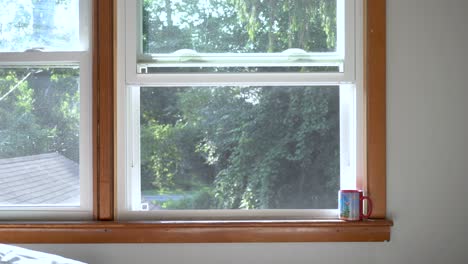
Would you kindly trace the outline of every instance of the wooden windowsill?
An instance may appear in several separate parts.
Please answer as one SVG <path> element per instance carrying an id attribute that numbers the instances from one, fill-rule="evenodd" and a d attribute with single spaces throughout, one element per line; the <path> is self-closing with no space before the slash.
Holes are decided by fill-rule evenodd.
<path id="1" fill-rule="evenodd" d="M 380 219 L 357 222 L 346 222 L 338 220 L 303 220 L 285 221 L 281 220 L 267 221 L 200 221 L 164 222 L 149 222 L 145 221 L 133 222 L 29 222 L 15 223 L 0 222 L 0 243 L 218 243 L 241 242 L 381 242 L 390 240 L 390 229 L 393 224 L 391 220 Z"/>

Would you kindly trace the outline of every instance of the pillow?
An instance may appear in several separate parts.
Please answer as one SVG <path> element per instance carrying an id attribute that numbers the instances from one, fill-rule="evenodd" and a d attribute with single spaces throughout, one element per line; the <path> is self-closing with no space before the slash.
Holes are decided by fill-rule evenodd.
<path id="1" fill-rule="evenodd" d="M 85 263 L 78 261 L 65 258 L 55 255 L 32 250 L 26 249 L 19 247 L 4 244 L 0 244 L 0 264 L 85 264 Z"/>

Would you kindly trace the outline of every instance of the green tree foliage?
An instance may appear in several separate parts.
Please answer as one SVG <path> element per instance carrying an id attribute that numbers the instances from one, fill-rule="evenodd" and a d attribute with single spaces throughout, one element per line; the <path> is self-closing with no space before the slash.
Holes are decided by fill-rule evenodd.
<path id="1" fill-rule="evenodd" d="M 142 183 L 144 189 L 150 189 L 152 185 L 162 192 L 178 190 L 183 191 L 189 191 L 201 185 L 205 185 L 212 181 L 212 177 L 213 172 L 209 165 L 205 163 L 204 158 L 200 155 L 196 153 L 197 149 L 197 145 L 202 139 L 202 128 L 191 122 L 182 122 L 182 110 L 180 108 L 179 95 L 184 93 L 185 88 L 173 88 L 169 89 L 163 88 L 141 88 L 141 102 L 143 111 L 141 111 L 141 142 L 142 148 L 141 152 L 142 174 Z"/>
<path id="2" fill-rule="evenodd" d="M 203 88 L 179 88 L 177 93 L 167 93 L 167 88 L 143 88 L 141 97 L 147 97 L 146 93 L 161 93 L 161 97 L 174 102 L 178 109 L 178 120 L 171 124 L 152 124 L 148 126 L 142 126 L 142 156 L 151 157 L 153 185 L 158 191 L 190 190 L 208 186 L 212 187 L 211 208 L 330 208 L 337 204 L 334 200 L 339 184 L 339 100 L 337 87 L 207 87 Z M 150 104 L 142 104 L 142 109 L 158 107 Z"/>
<path id="3" fill-rule="evenodd" d="M 272 0 L 268 1 L 258 0 L 230 0 L 229 2 L 233 4 L 240 19 L 247 30 L 250 42 L 255 47 L 253 51 L 264 51 L 264 43 L 267 43 L 267 52 L 280 52 L 288 48 L 298 48 L 309 51 L 331 51 L 335 46 L 336 36 L 334 28 L 336 28 L 336 1 L 324 0 Z"/>
<path id="4" fill-rule="evenodd" d="M 255 97 L 258 102 L 249 106 L 244 106 L 251 91 L 235 100 L 242 102 L 231 102 L 230 107 L 223 115 L 215 117 L 225 121 L 212 128 L 214 146 L 228 144 L 232 147 L 219 155 L 225 157 L 227 166 L 220 171 L 216 179 L 217 195 L 223 197 L 224 207 L 231 208 L 305 208 L 325 206 L 329 205 L 322 195 L 336 189 L 338 170 L 338 115 L 337 89 L 327 88 L 268 87 L 260 90 Z M 233 133 L 234 142 L 225 142 L 226 133 Z M 321 196 L 319 203 L 314 202 Z"/>
<path id="5" fill-rule="evenodd" d="M 79 84 L 78 69 L 68 68 L 12 68 L 10 69 L 0 69 L 0 158 L 5 158 L 53 152 L 58 152 L 75 161 L 79 161 L 78 143 L 79 139 Z"/>

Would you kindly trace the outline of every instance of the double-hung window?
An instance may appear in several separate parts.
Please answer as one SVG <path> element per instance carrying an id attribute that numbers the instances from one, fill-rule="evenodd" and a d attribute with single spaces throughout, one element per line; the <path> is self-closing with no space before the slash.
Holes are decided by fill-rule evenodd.
<path id="1" fill-rule="evenodd" d="M 242 1 L 234 0 L 83 0 L 6 1 L 0 13 L 0 213 L 1 219 L 74 220 L 57 222 L 4 222 L 0 224 L 0 239 L 6 243 L 82 243 L 233 242 L 382 241 L 389 239 L 392 222 L 384 219 L 386 210 L 385 173 L 385 0 Z M 337 190 L 349 188 L 365 189 L 373 200 L 372 221 L 346 222 L 337 220 Z M 90 49 L 90 7 L 92 3 L 92 68 Z M 75 221 L 88 218 L 95 221 Z"/>
<path id="2" fill-rule="evenodd" d="M 89 1 L 69 0 L 60 1 L 50 0 L 35 1 L 29 0 L 3 1 L 0 12 L 0 209 L 0 218 L 5 219 L 86 219 L 92 217 L 91 118 L 91 106 L 90 19 L 90 5 Z"/>
<path id="3" fill-rule="evenodd" d="M 249 1 L 133 0 L 120 2 L 119 49 L 119 78 L 118 93 L 119 129 L 118 154 L 118 200 L 119 215 L 124 218 L 179 219 L 235 219 L 336 217 L 338 189 L 355 189 L 358 176 L 364 176 L 363 124 L 362 1 L 349 0 L 281 1 Z"/>

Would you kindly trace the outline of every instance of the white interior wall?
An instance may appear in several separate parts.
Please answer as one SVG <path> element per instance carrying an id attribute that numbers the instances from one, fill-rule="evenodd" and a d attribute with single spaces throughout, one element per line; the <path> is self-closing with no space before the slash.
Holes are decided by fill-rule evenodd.
<path id="1" fill-rule="evenodd" d="M 468 186 L 468 101 L 468 50 L 468 0 L 387 0 L 388 30 L 388 79 L 387 83 L 388 135 L 388 214 L 395 221 L 391 241 L 387 243 L 298 243 L 250 244 L 166 244 L 104 245 L 21 245 L 29 248 L 59 254 L 94 264 L 159 263 L 185 263 L 198 264 L 221 263 L 289 263 L 381 263 L 385 264 L 406 263 L 468 263 L 468 199 L 466 195 Z"/>

